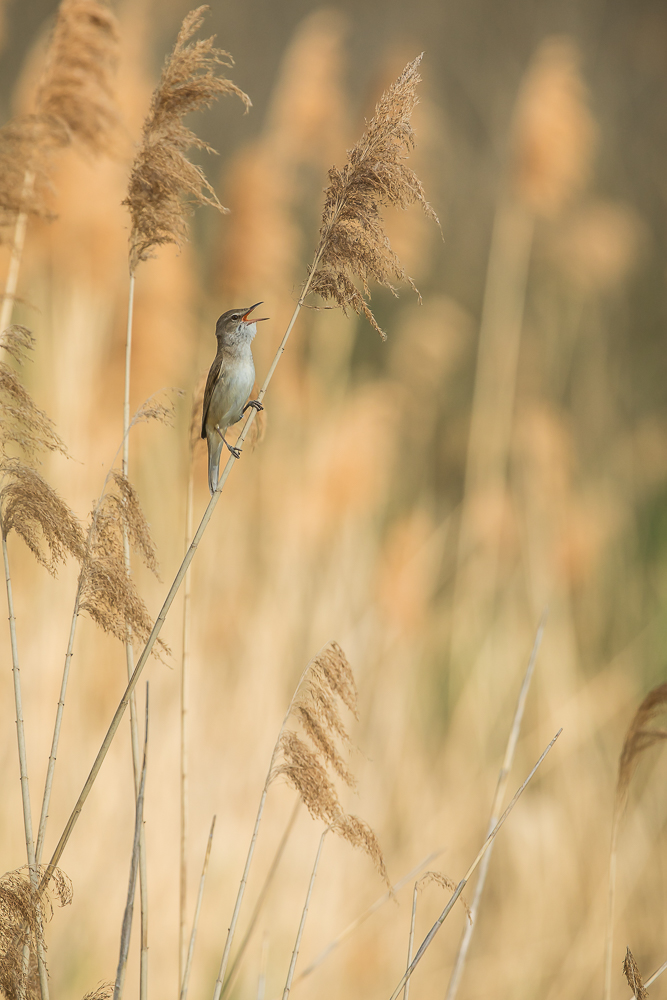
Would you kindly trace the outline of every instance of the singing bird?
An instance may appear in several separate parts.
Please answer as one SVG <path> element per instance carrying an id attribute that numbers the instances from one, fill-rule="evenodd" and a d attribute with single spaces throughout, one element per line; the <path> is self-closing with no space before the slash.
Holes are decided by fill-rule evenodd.
<path id="1" fill-rule="evenodd" d="M 219 317 L 216 325 L 217 353 L 209 371 L 204 394 L 201 437 L 207 439 L 208 451 L 208 476 L 210 493 L 214 493 L 218 485 L 220 459 L 223 443 L 236 458 L 240 457 L 240 449 L 229 444 L 224 436 L 228 427 L 239 421 L 247 408 L 251 406 L 258 410 L 264 409 L 259 401 L 249 399 L 255 379 L 255 371 L 251 347 L 251 343 L 256 333 L 256 323 L 268 318 L 249 319 L 250 313 L 262 303 L 258 302 L 248 308 L 231 309 Z"/>

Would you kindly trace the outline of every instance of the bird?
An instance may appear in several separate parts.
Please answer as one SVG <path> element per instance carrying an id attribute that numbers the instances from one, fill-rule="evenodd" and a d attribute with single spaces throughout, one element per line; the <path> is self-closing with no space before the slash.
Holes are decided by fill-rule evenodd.
<path id="1" fill-rule="evenodd" d="M 250 315 L 262 302 L 258 302 L 250 307 L 230 309 L 219 317 L 216 324 L 217 352 L 208 374 L 203 401 L 201 437 L 207 440 L 208 452 L 208 478 L 210 493 L 214 494 L 218 486 L 220 457 L 223 443 L 235 458 L 240 458 L 240 449 L 229 444 L 224 436 L 227 428 L 240 420 L 248 407 L 253 407 L 258 411 L 264 409 L 259 400 L 249 400 L 255 379 L 255 372 L 251 343 L 256 333 L 256 323 L 268 319 L 268 317 L 249 319 Z"/>

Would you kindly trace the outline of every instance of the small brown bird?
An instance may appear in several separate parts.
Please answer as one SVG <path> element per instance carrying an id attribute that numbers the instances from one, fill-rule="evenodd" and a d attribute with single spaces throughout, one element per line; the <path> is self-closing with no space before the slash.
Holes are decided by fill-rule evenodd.
<path id="1" fill-rule="evenodd" d="M 236 458 L 240 457 L 240 450 L 227 442 L 224 435 L 228 427 L 239 421 L 247 408 L 251 406 L 258 410 L 264 409 L 259 401 L 249 399 L 255 379 L 255 369 L 250 345 L 256 333 L 256 323 L 268 318 L 248 320 L 250 314 L 260 303 L 247 308 L 232 309 L 221 315 L 216 324 L 217 352 L 208 374 L 204 395 L 201 437 L 207 439 L 208 451 L 208 476 L 210 493 L 214 493 L 218 485 L 220 459 L 223 443 Z"/>

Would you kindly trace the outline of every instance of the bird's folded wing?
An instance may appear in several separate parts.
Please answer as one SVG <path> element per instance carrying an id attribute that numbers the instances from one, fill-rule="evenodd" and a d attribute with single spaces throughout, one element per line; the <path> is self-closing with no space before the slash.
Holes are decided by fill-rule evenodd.
<path id="1" fill-rule="evenodd" d="M 203 402 L 202 417 L 202 426 L 201 437 L 206 439 L 206 421 L 214 389 L 222 374 L 224 359 L 221 352 L 215 358 L 209 371 L 206 383 Z"/>

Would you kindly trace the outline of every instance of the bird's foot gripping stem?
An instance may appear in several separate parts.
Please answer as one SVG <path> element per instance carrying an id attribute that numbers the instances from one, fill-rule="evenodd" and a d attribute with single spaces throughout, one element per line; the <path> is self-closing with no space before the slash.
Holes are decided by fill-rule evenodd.
<path id="1" fill-rule="evenodd" d="M 262 403 L 257 400 L 249 400 L 245 405 L 242 412 L 244 413 L 250 407 L 254 408 L 258 412 L 264 409 Z"/>
<path id="2" fill-rule="evenodd" d="M 237 459 L 239 459 L 241 455 L 241 449 L 238 447 L 230 445 L 227 441 L 222 431 L 218 425 L 216 425 L 216 430 L 222 439 L 224 444 L 232 455 Z"/>

